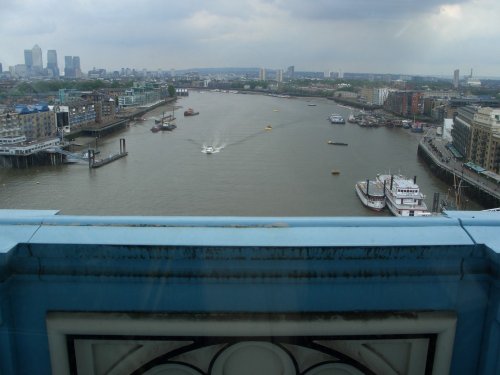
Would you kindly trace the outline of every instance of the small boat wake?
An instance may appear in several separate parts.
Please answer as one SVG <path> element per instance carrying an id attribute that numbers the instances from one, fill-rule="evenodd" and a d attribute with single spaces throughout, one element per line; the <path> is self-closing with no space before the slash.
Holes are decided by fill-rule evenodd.
<path id="1" fill-rule="evenodd" d="M 204 144 L 203 144 L 201 152 L 206 154 L 210 154 L 219 153 L 221 150 L 225 148 L 225 145 L 215 146 Z"/>

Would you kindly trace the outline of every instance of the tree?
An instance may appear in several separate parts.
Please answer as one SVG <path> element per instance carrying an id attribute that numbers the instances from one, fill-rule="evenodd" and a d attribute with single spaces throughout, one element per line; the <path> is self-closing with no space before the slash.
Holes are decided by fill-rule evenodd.
<path id="1" fill-rule="evenodd" d="M 172 85 L 168 85 L 168 93 L 170 97 L 175 97 L 176 95 L 176 90 L 174 86 Z"/>

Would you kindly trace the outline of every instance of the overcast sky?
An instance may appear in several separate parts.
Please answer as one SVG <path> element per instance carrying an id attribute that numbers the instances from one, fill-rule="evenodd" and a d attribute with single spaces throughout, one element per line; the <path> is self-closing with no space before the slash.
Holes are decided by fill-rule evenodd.
<path id="1" fill-rule="evenodd" d="M 153 70 L 160 69 L 166 70 L 205 67 L 262 67 L 276 69 L 294 65 L 296 70 L 451 75 L 458 68 L 462 77 L 473 69 L 475 76 L 500 76 L 500 21 L 500 0 L 204 0 L 67 0 L 0 0 L 0 61 L 4 67 L 24 63 L 24 49 L 30 49 L 37 43 L 42 49 L 45 66 L 47 49 L 56 49 L 61 70 L 65 55 L 79 55 L 84 73 L 93 67 L 115 70 L 125 67 Z"/>

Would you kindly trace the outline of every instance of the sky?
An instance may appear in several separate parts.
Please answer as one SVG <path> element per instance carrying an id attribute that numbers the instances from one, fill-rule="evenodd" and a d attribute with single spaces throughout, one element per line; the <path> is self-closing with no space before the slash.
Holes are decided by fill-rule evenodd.
<path id="1" fill-rule="evenodd" d="M 261 67 L 269 69 L 285 69 L 292 64 L 299 71 L 387 73 L 421 75 L 452 75 L 455 69 L 460 69 L 460 76 L 469 75 L 472 68 L 477 77 L 500 76 L 500 50 L 497 45 L 500 34 L 500 1 L 496 0 L 205 0 L 70 0 L 0 0 L 0 61 L 6 71 L 8 66 L 24 63 L 24 49 L 30 49 L 37 43 L 42 49 L 45 66 L 47 49 L 57 49 L 60 70 L 64 69 L 64 55 L 79 56 L 84 73 L 94 67 L 111 71 L 126 68 L 157 70 L 233 67 Z"/>

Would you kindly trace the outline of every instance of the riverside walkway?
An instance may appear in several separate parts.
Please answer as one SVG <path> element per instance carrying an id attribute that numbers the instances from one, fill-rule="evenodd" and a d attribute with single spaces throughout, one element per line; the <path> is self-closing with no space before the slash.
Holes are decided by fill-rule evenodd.
<path id="1" fill-rule="evenodd" d="M 496 202 L 495 208 L 500 206 L 500 183 L 487 175 L 475 172 L 465 167 L 463 160 L 456 158 L 452 151 L 447 148 L 448 141 L 436 135 L 435 129 L 430 129 L 426 135 L 421 140 L 419 144 L 419 152 L 424 153 L 427 159 L 440 169 L 441 174 L 448 175 L 448 180 L 453 180 L 454 177 L 462 180 L 468 184 L 472 188 L 491 197 L 490 201 Z"/>

